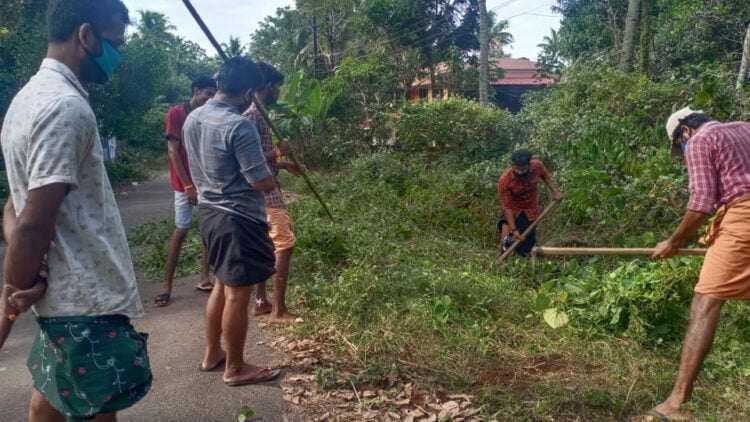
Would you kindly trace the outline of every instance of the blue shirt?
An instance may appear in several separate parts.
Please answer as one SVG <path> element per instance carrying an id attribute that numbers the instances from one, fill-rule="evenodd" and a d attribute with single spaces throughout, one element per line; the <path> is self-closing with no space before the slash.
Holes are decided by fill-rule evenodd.
<path id="1" fill-rule="evenodd" d="M 183 128 L 183 141 L 188 153 L 188 159 L 191 175 L 202 205 L 267 224 L 265 209 L 264 193 L 252 188 L 251 183 L 258 182 L 272 176 L 266 164 L 266 160 L 263 154 L 259 135 L 254 125 L 240 114 L 237 108 L 229 104 L 211 99 L 205 105 L 194 110 L 188 117 Z"/>

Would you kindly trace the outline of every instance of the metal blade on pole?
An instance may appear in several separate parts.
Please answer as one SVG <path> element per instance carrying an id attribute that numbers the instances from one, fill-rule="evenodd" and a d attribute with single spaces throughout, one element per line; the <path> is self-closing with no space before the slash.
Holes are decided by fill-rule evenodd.
<path id="1" fill-rule="evenodd" d="M 228 57 L 225 51 L 224 51 L 189 0 L 182 0 L 188 10 L 211 43 L 221 58 L 226 61 Z M 308 187 L 320 204 L 331 221 L 335 224 L 335 220 L 327 206 L 311 182 L 304 167 L 300 163 L 293 153 L 291 158 L 294 163 L 299 169 L 304 180 Z M 284 139 L 270 118 L 262 103 L 254 96 L 253 101 L 265 121 L 276 136 L 281 141 Z"/>

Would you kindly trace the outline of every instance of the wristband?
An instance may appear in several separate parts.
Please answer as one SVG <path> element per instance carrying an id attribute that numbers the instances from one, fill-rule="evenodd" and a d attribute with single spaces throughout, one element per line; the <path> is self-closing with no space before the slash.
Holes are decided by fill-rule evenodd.
<path id="1" fill-rule="evenodd" d="M 194 185 L 192 184 L 187 184 L 189 185 L 184 185 L 183 188 L 185 190 L 194 189 Z"/>

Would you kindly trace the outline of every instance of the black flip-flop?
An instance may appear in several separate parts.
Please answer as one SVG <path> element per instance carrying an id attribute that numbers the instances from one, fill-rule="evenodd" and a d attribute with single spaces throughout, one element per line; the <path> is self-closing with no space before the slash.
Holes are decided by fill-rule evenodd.
<path id="1" fill-rule="evenodd" d="M 280 375 L 281 371 L 278 369 L 273 369 L 265 368 L 260 374 L 264 373 L 267 375 L 253 378 L 249 379 L 225 380 L 225 384 L 229 386 L 240 386 L 261 383 L 276 380 Z"/>
<path id="2" fill-rule="evenodd" d="M 154 305 L 157 307 L 164 307 L 170 304 L 170 294 L 164 293 L 162 293 L 154 298 Z"/>

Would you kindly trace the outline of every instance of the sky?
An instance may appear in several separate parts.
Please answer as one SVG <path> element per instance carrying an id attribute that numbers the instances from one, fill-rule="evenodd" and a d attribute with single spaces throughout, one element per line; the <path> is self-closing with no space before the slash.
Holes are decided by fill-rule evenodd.
<path id="1" fill-rule="evenodd" d="M 552 13 L 550 9 L 557 2 L 554 0 L 487 0 L 487 9 L 496 13 L 498 19 L 509 19 L 509 31 L 516 40 L 507 51 L 512 57 L 526 57 L 535 61 L 539 50 L 537 46 L 550 31 L 559 27 L 560 16 Z M 227 42 L 230 36 L 239 37 L 243 43 L 250 43 L 250 36 L 267 16 L 274 16 L 277 8 L 287 6 L 294 7 L 294 0 L 192 0 L 193 5 L 220 43 Z M 137 18 L 137 11 L 142 10 L 156 11 L 165 14 L 176 28 L 177 34 L 202 46 L 211 56 L 215 51 L 188 12 L 181 0 L 124 0 L 133 18 Z"/>

